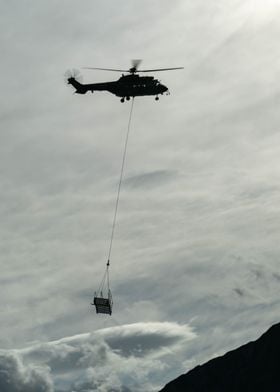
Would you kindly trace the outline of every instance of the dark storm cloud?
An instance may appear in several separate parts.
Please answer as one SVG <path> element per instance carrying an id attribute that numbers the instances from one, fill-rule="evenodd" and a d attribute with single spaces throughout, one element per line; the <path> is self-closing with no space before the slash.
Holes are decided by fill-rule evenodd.
<path id="1" fill-rule="evenodd" d="M 153 323 L 147 324 L 136 323 L 138 324 L 127 325 L 126 328 L 120 327 L 115 327 L 110 330 L 101 332 L 105 340 L 112 349 L 116 350 L 125 356 L 137 356 L 141 357 L 153 352 L 159 353 L 163 348 L 171 346 L 169 347 L 175 346 L 186 339 L 188 339 L 188 333 L 190 339 L 195 336 L 190 329 L 186 328 L 186 327 L 170 323 Z"/>

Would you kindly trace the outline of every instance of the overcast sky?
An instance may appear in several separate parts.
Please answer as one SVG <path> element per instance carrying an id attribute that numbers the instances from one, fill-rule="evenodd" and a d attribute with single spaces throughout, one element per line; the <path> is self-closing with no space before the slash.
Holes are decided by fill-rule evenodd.
<path id="1" fill-rule="evenodd" d="M 0 38 L 1 42 L 0 147 L 0 261 L 1 265 L 0 340 L 0 389 L 4 392 L 61 392 L 80 391 L 117 392 L 158 391 L 164 384 L 198 364 L 256 338 L 272 324 L 278 322 L 280 271 L 279 265 L 280 195 L 279 77 L 280 63 L 279 34 L 280 1 L 276 0 L 218 0 L 214 2 L 184 0 L 100 1 L 95 0 L 73 1 L 0 0 L 1 8 Z M 76 96 L 63 80 L 66 69 L 80 69 L 85 83 L 116 80 L 119 74 L 85 70 L 85 66 L 117 68 L 129 68 L 131 59 L 143 59 L 142 68 L 176 67 L 183 66 L 183 70 L 155 74 L 170 90 L 171 96 L 162 96 L 157 103 L 153 97 L 136 98 L 135 102 L 117 224 L 111 259 L 111 285 L 114 301 L 113 316 L 96 315 L 90 303 L 104 272 L 107 255 L 123 147 L 131 103 L 120 104 L 119 98 L 104 92 Z"/>

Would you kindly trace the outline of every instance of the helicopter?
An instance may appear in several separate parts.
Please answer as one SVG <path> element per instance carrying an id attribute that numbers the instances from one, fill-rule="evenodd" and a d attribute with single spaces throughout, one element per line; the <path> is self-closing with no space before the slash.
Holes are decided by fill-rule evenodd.
<path id="1" fill-rule="evenodd" d="M 75 88 L 75 93 L 80 94 L 85 94 L 89 91 L 93 92 L 96 91 L 107 91 L 121 98 L 120 100 L 122 103 L 126 100 L 128 101 L 132 98 L 139 96 L 155 96 L 155 100 L 159 101 L 159 96 L 164 94 L 169 95 L 168 87 L 160 83 L 160 81 L 152 76 L 141 76 L 137 74 L 139 73 L 154 72 L 172 70 L 183 69 L 183 67 L 152 69 L 139 70 L 138 68 L 142 60 L 132 60 L 132 67 L 127 70 L 106 68 L 84 67 L 84 69 L 101 70 L 119 72 L 124 72 L 118 80 L 109 82 L 85 84 L 82 84 L 79 80 L 79 75 L 75 71 L 66 73 L 66 81 Z"/>

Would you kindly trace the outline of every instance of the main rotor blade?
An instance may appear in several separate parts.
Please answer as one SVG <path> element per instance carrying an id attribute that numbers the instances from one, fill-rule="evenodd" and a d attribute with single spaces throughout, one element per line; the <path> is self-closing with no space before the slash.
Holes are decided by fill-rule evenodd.
<path id="1" fill-rule="evenodd" d="M 171 70 L 184 69 L 184 67 L 176 67 L 174 68 L 165 68 L 157 69 L 141 70 L 137 70 L 137 72 L 153 72 L 164 71 Z"/>
<path id="2" fill-rule="evenodd" d="M 83 67 L 83 69 L 98 70 L 112 71 L 119 72 L 129 72 L 129 70 L 113 69 L 102 68 L 90 67 Z"/>

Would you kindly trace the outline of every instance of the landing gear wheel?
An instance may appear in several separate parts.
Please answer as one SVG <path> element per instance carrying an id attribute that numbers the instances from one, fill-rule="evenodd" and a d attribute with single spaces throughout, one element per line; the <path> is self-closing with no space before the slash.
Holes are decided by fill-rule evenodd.
<path id="1" fill-rule="evenodd" d="M 123 98 L 121 98 L 120 102 L 123 103 L 124 103 L 125 99 Z"/>
<path id="2" fill-rule="evenodd" d="M 130 100 L 130 96 L 127 96 L 126 99 L 128 102 Z"/>
<path id="3" fill-rule="evenodd" d="M 157 97 L 156 95 L 155 100 L 158 101 L 159 99 L 158 95 Z"/>

